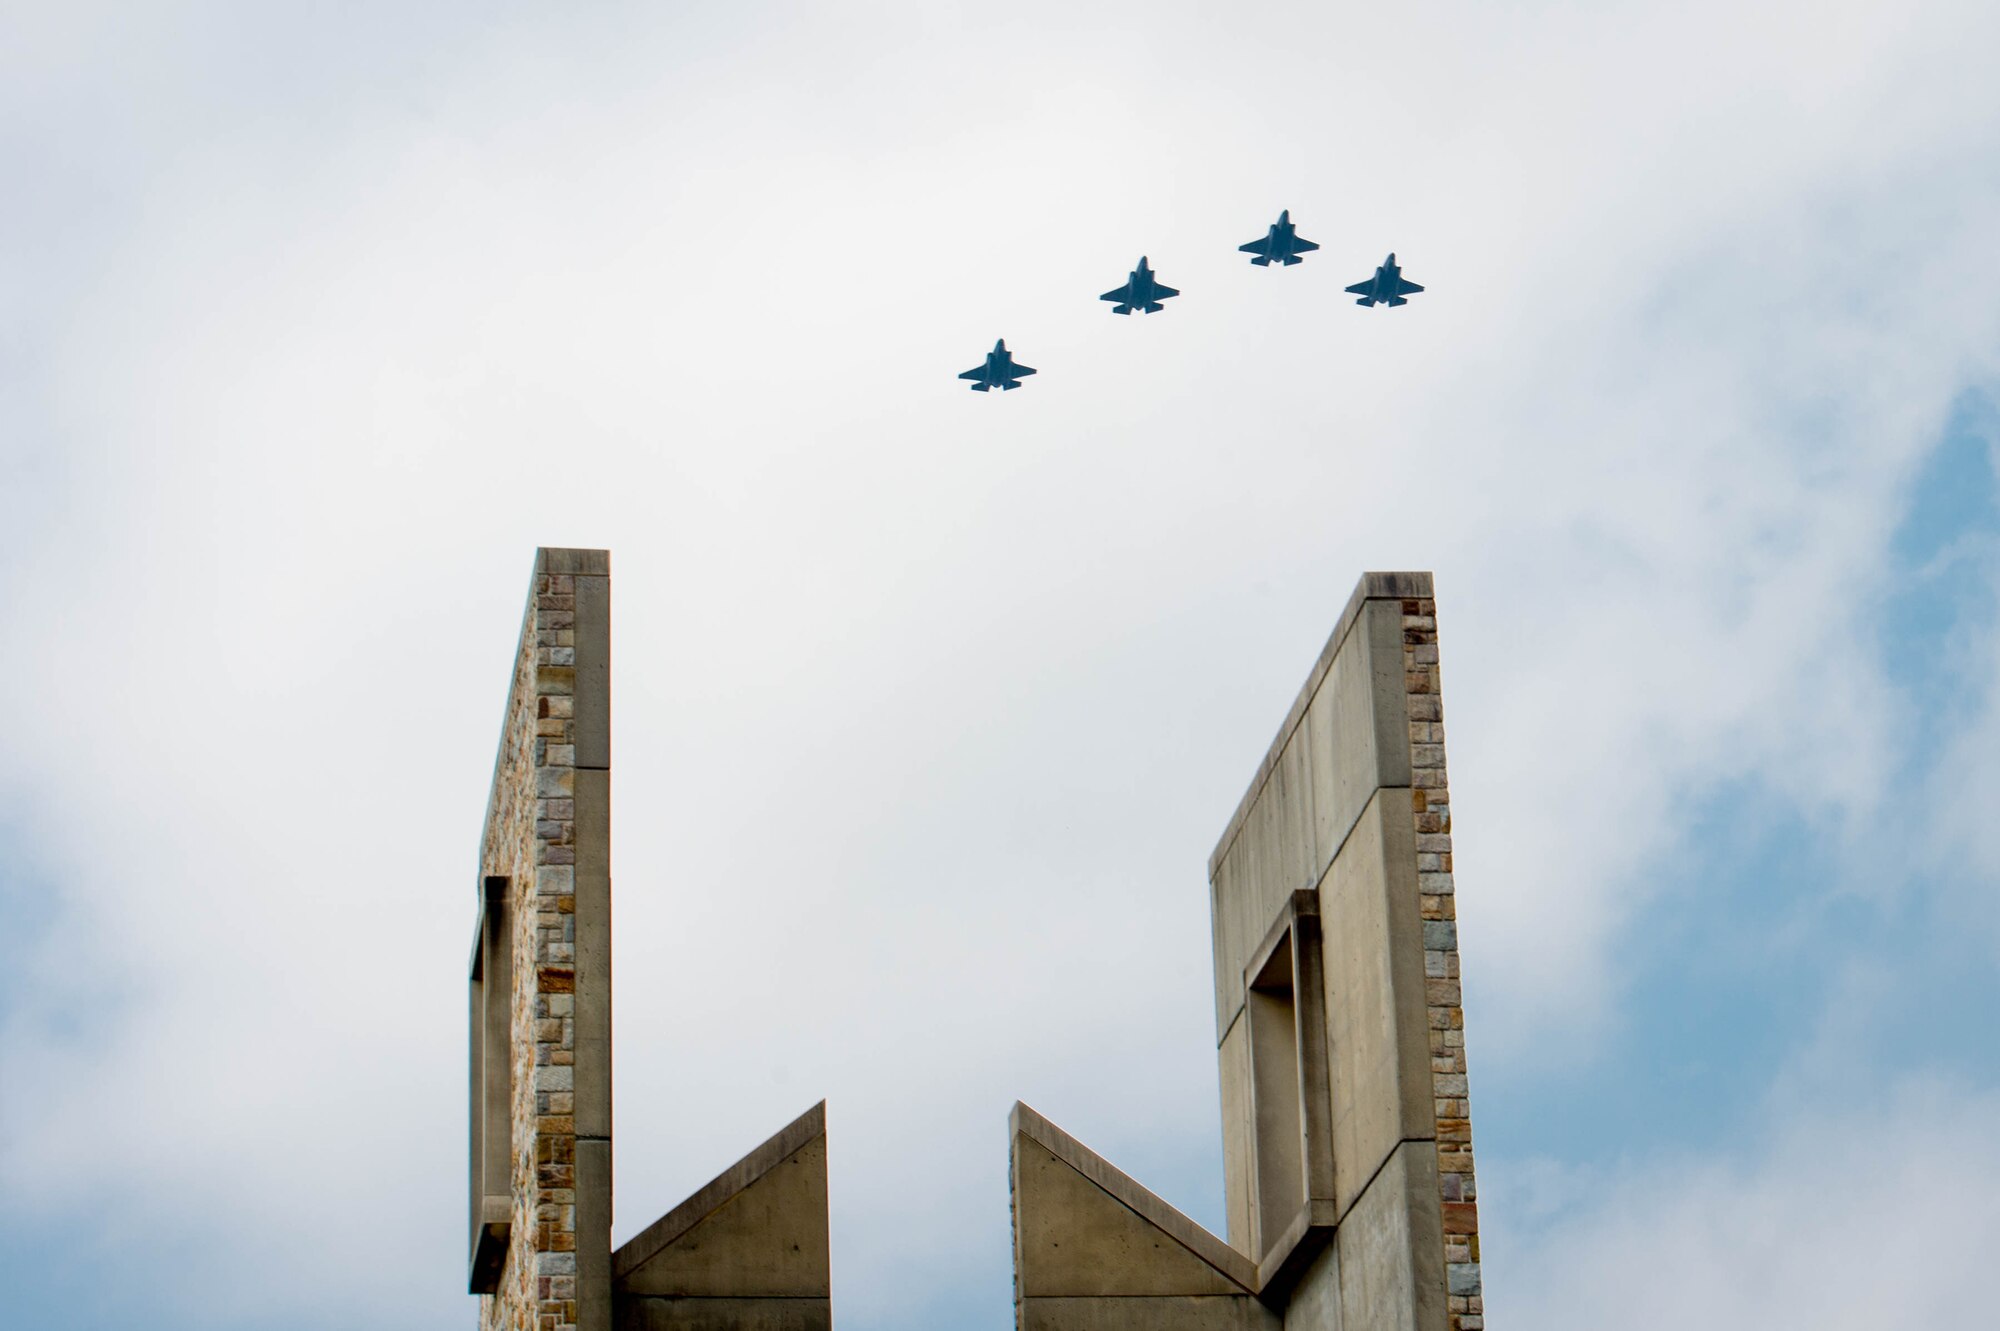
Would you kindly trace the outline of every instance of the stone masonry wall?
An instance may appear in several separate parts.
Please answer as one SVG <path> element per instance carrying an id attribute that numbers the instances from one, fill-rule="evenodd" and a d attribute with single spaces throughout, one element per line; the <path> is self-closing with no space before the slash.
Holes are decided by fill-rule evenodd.
<path id="1" fill-rule="evenodd" d="M 1483 1331 L 1483 1304 L 1454 890 L 1449 795 L 1445 761 L 1434 600 L 1402 601 L 1403 648 L 1411 761 L 1411 780 L 1425 955 L 1426 996 L 1451 1331 Z"/>
<path id="2" fill-rule="evenodd" d="M 577 1326 L 575 1147 L 573 1092 L 575 955 L 574 836 L 574 577 L 548 574 L 539 558 L 521 632 L 481 851 L 482 874 L 510 877 L 513 930 L 512 1076 L 513 1212 L 509 1245 L 498 1293 L 480 1299 L 481 1331 L 570 1331 Z"/>

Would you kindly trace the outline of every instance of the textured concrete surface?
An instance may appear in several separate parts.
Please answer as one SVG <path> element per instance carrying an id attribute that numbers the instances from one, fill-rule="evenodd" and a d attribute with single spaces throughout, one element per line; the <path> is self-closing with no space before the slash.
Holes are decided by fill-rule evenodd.
<path id="1" fill-rule="evenodd" d="M 1158 1296 L 1105 1298 L 1041 1298 L 1024 1301 L 1018 1321 L 1019 1331 L 1278 1331 L 1282 1324 L 1278 1314 L 1253 1298 L 1227 1296 Z"/>
<path id="2" fill-rule="evenodd" d="M 620 1298 L 638 1295 L 728 1298 L 827 1298 L 830 1293 L 826 1152 L 823 1106 L 816 1106 L 620 1248 L 614 1258 L 614 1277 Z"/>
<path id="3" fill-rule="evenodd" d="M 1147 1327 L 1183 1328 L 1187 1331 L 1276 1331 L 1276 1319 L 1254 1296 L 1255 1264 L 1023 1104 L 1016 1104 L 1011 1120 L 1010 1177 L 1015 1249 L 1017 1327 L 1049 1331 L 1117 1331 Z"/>
<path id="4" fill-rule="evenodd" d="M 625 1244 L 612 1258 L 616 1326 L 654 1331 L 822 1331 L 831 1324 L 825 1117 L 822 1101 Z"/>
<path id="5" fill-rule="evenodd" d="M 831 1331 L 831 1317 L 829 1300 L 675 1297 L 625 1299 L 617 1308 L 615 1325 L 619 1331 Z"/>
<path id="6" fill-rule="evenodd" d="M 1340 1277 L 1339 1281 L 1342 1324 L 1378 1331 L 1446 1331 L 1447 1299 L 1435 1161 L 1428 1142 L 1405 1142 L 1396 1149 L 1339 1224 L 1336 1241 Z"/>
<path id="7" fill-rule="evenodd" d="M 1029 1139 L 1208 1266 L 1223 1275 L 1239 1291 L 1253 1287 L 1256 1267 L 1251 1259 L 1212 1234 L 1028 1106 L 1017 1101 L 1010 1116 L 1010 1139 L 1014 1142 Z M 1016 1242 L 1018 1254 L 1022 1230 L 1017 1209 Z"/>
<path id="8" fill-rule="evenodd" d="M 1341 1331 L 1339 1260 L 1337 1243 L 1330 1243 L 1321 1248 L 1312 1262 L 1296 1281 L 1283 1309 L 1283 1318 L 1286 1331 Z"/>
<path id="9" fill-rule="evenodd" d="M 1334 1111 L 1335 1196 L 1344 1212 L 1399 1141 L 1433 1136 L 1421 922 L 1417 898 L 1414 843 L 1405 794 L 1386 790 L 1371 802 L 1331 867 L 1320 893 L 1329 953 L 1326 968 Z"/>
<path id="10" fill-rule="evenodd" d="M 1427 573 L 1368 573 L 1360 580 L 1209 860 L 1228 1239 L 1251 1270 L 1231 1276 L 1289 1329 L 1484 1331 L 1436 622 L 1432 580 Z M 1100 1270 L 1113 1264 L 1162 1282 L 1136 1200 L 1118 1225 L 1105 1203 L 1060 1174 L 1015 1135 L 1017 1282 L 1021 1326 L 1121 1326 L 1138 1315 L 1137 1292 Z"/>

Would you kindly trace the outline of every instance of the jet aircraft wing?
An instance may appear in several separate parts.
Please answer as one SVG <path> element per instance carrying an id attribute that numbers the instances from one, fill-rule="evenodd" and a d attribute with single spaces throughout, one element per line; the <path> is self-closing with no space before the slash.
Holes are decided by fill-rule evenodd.
<path id="1" fill-rule="evenodd" d="M 1424 287 L 1399 277 L 1396 282 L 1396 291 L 1400 296 L 1425 291 Z"/>
<path id="2" fill-rule="evenodd" d="M 1105 301 L 1113 301 L 1126 304 L 1133 303 L 1133 292 L 1134 284 L 1129 281 L 1123 286 L 1101 295 L 1099 299 Z"/>
<path id="3" fill-rule="evenodd" d="M 1374 278 L 1344 288 L 1347 293 L 1368 296 L 1374 293 L 1375 285 Z"/>

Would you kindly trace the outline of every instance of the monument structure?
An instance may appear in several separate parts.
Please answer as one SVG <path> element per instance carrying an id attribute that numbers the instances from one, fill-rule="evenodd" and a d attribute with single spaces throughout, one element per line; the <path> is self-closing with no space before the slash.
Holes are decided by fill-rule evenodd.
<path id="1" fill-rule="evenodd" d="M 1480 1331 L 1484 1328 L 1433 586 L 1428 573 L 1367 573 L 1357 587 L 1221 837 L 1209 865 L 1228 1242 L 1212 1236 L 1025 1105 L 1016 1105 L 1011 1126 L 1017 1325 L 1023 1331 Z"/>
<path id="2" fill-rule="evenodd" d="M 481 1331 L 826 1331 L 830 1327 L 824 1104 L 814 1107 L 614 1252 L 610 1241 L 612 1217 L 610 568 L 606 550 L 540 549 L 536 557 L 509 689 L 481 844 L 478 921 L 471 960 L 469 1290 L 480 1295 Z"/>
<path id="3" fill-rule="evenodd" d="M 1360 582 L 1209 861 L 1228 1237 L 1212 1236 L 1025 1104 L 1010 1118 L 1016 1324 L 1030 1331 L 1484 1331 L 1433 592 L 1428 573 L 1369 573 Z M 826 1331 L 831 1326 L 823 1101 L 614 1252 L 612 1248 L 609 554 L 603 550 L 538 550 L 508 696 L 482 841 L 471 981 L 469 1284 L 485 1331 Z"/>

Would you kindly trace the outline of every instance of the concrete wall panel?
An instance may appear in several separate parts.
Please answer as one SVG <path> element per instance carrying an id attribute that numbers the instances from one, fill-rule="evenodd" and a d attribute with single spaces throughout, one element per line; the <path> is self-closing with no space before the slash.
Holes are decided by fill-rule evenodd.
<path id="1" fill-rule="evenodd" d="M 1248 1020 L 1237 1020 L 1225 1037 L 1220 1052 L 1220 1075 L 1224 1132 L 1225 1204 L 1228 1242 L 1244 1253 L 1257 1251 L 1252 1223 L 1253 1172 L 1252 1137 L 1252 1080 Z"/>
<path id="2" fill-rule="evenodd" d="M 1376 1331 L 1447 1331 L 1447 1315 L 1442 1240 L 1434 1150 L 1428 1141 L 1400 1145 L 1341 1222 L 1336 1239 L 1341 1286 L 1341 1322 L 1345 1326 Z"/>
<path id="3" fill-rule="evenodd" d="M 1252 1297 L 1239 1296 L 1183 1296 L 1098 1298 L 1025 1298 L 1018 1316 L 1019 1331 L 1281 1331 L 1281 1317 Z"/>
<path id="4" fill-rule="evenodd" d="M 830 1291 L 827 1218 L 826 1138 L 820 1134 L 731 1196 L 659 1250 L 618 1277 L 619 1297 L 658 1295 L 745 1299 L 826 1297 Z"/>
<path id="5" fill-rule="evenodd" d="M 590 576 L 575 579 L 574 664 L 576 669 L 575 764 L 579 769 L 610 767 L 610 609 L 608 576 Z"/>
<path id="6" fill-rule="evenodd" d="M 1320 892 L 1326 954 L 1325 980 L 1334 1119 L 1335 1199 L 1344 1214 L 1370 1176 L 1404 1137 L 1433 1137 L 1423 965 L 1422 924 L 1417 904 L 1413 839 L 1405 791 L 1384 790 L 1371 802 L 1331 868 Z"/>
<path id="7" fill-rule="evenodd" d="M 641 1297 L 622 1300 L 618 1308 L 617 1331 L 831 1331 L 830 1299 L 777 1299 Z"/>
<path id="8" fill-rule="evenodd" d="M 1239 880 L 1244 856 L 1233 850 L 1215 868 L 1211 884 L 1212 946 L 1218 1044 L 1227 1033 L 1242 1009 L 1244 994 L 1240 960 L 1231 968 L 1230 958 L 1243 958 L 1255 941 L 1244 938 L 1249 911 Z"/>
<path id="9" fill-rule="evenodd" d="M 1146 1295 L 1224 1295 L 1245 1293 L 1239 1286 L 1030 1137 L 1017 1133 L 1014 1140 L 1014 1197 L 1018 1288 L 1023 1298 L 1050 1296 L 1101 1298 Z"/>
<path id="10" fill-rule="evenodd" d="M 578 1137 L 610 1139 L 612 1127 L 612 1021 L 610 837 L 610 772 L 602 769 L 578 769 L 573 777 L 575 861 L 574 877 L 575 1053 L 575 1124 Z"/>
<path id="11" fill-rule="evenodd" d="M 1283 1312 L 1284 1331 L 1341 1331 L 1338 1245 L 1334 1243 L 1323 1247 L 1291 1291 Z M 1361 1331 L 1373 1331 L 1365 1323 Z"/>
<path id="12" fill-rule="evenodd" d="M 1352 632 L 1336 654 L 1326 676 L 1309 705 L 1301 732 L 1314 749 L 1310 760 L 1319 769 L 1315 783 L 1314 848 L 1317 864 L 1324 865 L 1336 852 L 1376 788 L 1382 783 L 1382 757 L 1375 726 L 1376 705 L 1370 691 L 1373 680 L 1365 634 Z"/>
<path id="13" fill-rule="evenodd" d="M 597 1297 L 578 1300 L 577 1331 L 611 1331 L 613 1307 L 611 1294 L 612 1148 L 608 1138 L 578 1138 L 575 1147 L 575 1207 L 576 1277 L 579 1290 L 597 1291 Z"/>

